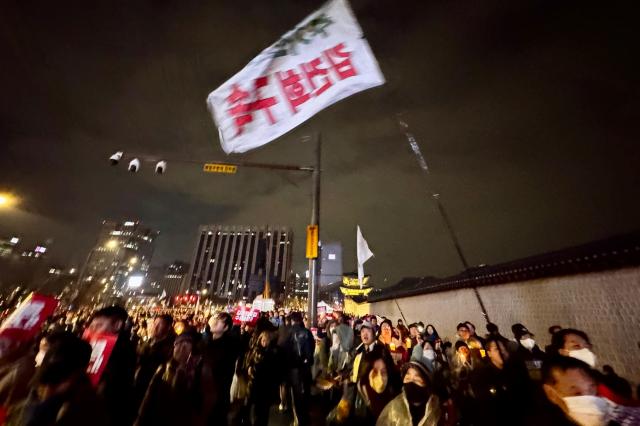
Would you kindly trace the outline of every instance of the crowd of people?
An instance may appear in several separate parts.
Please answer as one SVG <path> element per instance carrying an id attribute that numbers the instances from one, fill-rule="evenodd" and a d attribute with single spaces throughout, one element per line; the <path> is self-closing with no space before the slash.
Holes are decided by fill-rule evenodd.
<path id="1" fill-rule="evenodd" d="M 534 425 L 640 425 L 640 404 L 634 399 L 631 385 L 606 365 L 599 370 L 590 339 L 584 331 L 551 326 L 551 344 L 542 350 L 524 324 L 513 324 L 510 337 L 504 336 L 495 324 L 487 323 L 485 335 L 469 322 L 461 322 L 455 331 L 456 339 L 442 338 L 433 324 L 394 322 L 372 315 L 357 319 L 335 311 L 331 317 L 323 315 L 314 329 L 302 312 L 266 312 L 252 324 L 234 324 L 232 314 L 222 311 L 210 316 L 173 316 L 169 313 L 127 312 L 123 307 L 111 306 L 91 312 L 85 310 L 52 317 L 35 341 L 4 344 L 0 351 L 0 425 L 102 425 L 107 426 L 268 425 L 272 416 L 291 416 L 295 425 Z M 117 340 L 97 383 L 93 383 L 87 374 L 93 348 L 81 337 L 88 331 L 116 336 Z"/>

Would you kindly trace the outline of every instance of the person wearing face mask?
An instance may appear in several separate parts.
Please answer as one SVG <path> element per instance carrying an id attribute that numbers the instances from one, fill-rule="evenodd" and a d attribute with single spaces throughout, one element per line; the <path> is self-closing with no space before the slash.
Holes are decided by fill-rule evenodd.
<path id="1" fill-rule="evenodd" d="M 534 334 L 529 331 L 524 325 L 518 323 L 511 326 L 511 328 L 514 336 L 517 342 L 517 348 L 514 355 L 519 358 L 526 365 L 530 375 L 534 380 L 539 380 L 540 376 L 540 369 L 545 358 L 545 354 L 538 346 L 533 338 Z"/>
<path id="2" fill-rule="evenodd" d="M 387 370 L 388 380 L 394 390 L 399 388 L 400 377 L 391 355 L 386 345 L 376 338 L 372 324 L 368 321 L 364 321 L 359 328 L 359 333 L 361 342 L 354 350 L 352 355 L 353 361 L 349 362 L 347 376 L 339 382 L 343 387 L 343 392 L 340 401 L 328 418 L 331 424 L 338 424 L 346 422 L 353 418 L 356 401 L 358 398 L 358 386 L 368 375 L 372 367 L 371 363 L 379 358 L 383 359 Z"/>
<path id="3" fill-rule="evenodd" d="M 575 329 L 562 329 L 553 335 L 551 344 L 554 354 L 574 358 L 584 362 L 594 369 L 597 365 L 597 359 L 596 355 L 592 350 L 592 345 L 588 336 L 585 332 Z M 595 370 L 593 374 L 599 376 L 599 392 L 611 400 L 619 404 L 625 405 L 628 401 L 624 396 L 620 395 L 603 383 L 602 377 L 602 373 Z"/>
<path id="4" fill-rule="evenodd" d="M 442 365 L 437 358 L 437 354 L 432 344 L 428 341 L 420 338 L 417 345 L 413 348 L 411 356 L 411 360 L 419 362 L 425 366 L 432 375 L 436 370 L 442 369 Z"/>
<path id="5" fill-rule="evenodd" d="M 429 372 L 420 362 L 410 361 L 403 366 L 402 373 L 402 392 L 389 403 L 382 411 L 376 423 L 377 426 L 386 426 L 390 425 L 401 426 L 435 426 L 439 424 L 441 416 L 440 400 L 434 392 Z"/>
<path id="6" fill-rule="evenodd" d="M 395 370 L 392 360 L 380 350 L 364 353 L 362 363 L 365 367 L 363 374 L 357 381 L 355 395 L 353 401 L 353 408 L 345 411 L 344 402 L 338 404 L 329 414 L 327 418 L 327 424 L 332 425 L 344 424 L 367 425 L 373 426 L 384 408 L 400 391 L 399 377 Z"/>
<path id="7" fill-rule="evenodd" d="M 376 353 L 368 354 L 366 362 L 369 367 L 357 384 L 358 392 L 358 399 L 356 399 L 356 414 L 361 418 L 368 418 L 371 420 L 370 424 L 374 424 L 377 419 L 384 408 L 399 392 L 397 385 L 397 381 L 392 377 L 395 373 L 393 365 L 389 363 L 389 358 L 382 356 L 380 352 Z M 362 410 L 366 413 L 364 416 Z"/>
<path id="8" fill-rule="evenodd" d="M 553 348 L 553 352 L 563 356 L 567 356 L 578 359 L 588 364 L 591 368 L 595 368 L 596 364 L 596 356 L 592 351 L 592 345 L 587 334 L 581 330 L 571 329 L 563 329 L 553 334 L 551 347 Z"/>
<path id="9" fill-rule="evenodd" d="M 546 361 L 542 369 L 543 389 L 549 403 L 555 407 L 555 418 L 561 417 L 559 413 L 563 413 L 568 424 L 577 424 L 581 426 L 606 426 L 611 424 L 628 425 L 640 424 L 640 407 L 629 407 L 618 404 L 599 394 L 597 380 L 592 369 L 585 363 L 573 357 L 555 356 Z"/>
<path id="10" fill-rule="evenodd" d="M 441 349 L 441 343 L 439 339 L 433 344 L 427 340 L 428 336 L 426 330 L 419 338 L 419 342 L 412 352 L 411 361 L 417 361 L 426 367 L 432 377 L 434 385 L 434 391 L 442 401 L 447 401 L 450 396 L 450 391 L 447 386 L 449 382 L 450 374 L 448 362 Z"/>

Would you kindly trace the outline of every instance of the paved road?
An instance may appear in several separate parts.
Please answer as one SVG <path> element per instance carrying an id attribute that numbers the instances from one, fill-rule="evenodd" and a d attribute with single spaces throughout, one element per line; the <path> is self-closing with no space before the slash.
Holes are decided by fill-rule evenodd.
<path id="1" fill-rule="evenodd" d="M 312 397 L 310 410 L 311 426 L 325 426 L 325 422 L 326 416 L 330 408 L 330 404 L 320 396 Z M 269 420 L 269 426 L 289 426 L 293 424 L 293 417 L 291 409 L 290 409 L 283 413 L 280 413 L 276 404 L 271 410 Z"/>

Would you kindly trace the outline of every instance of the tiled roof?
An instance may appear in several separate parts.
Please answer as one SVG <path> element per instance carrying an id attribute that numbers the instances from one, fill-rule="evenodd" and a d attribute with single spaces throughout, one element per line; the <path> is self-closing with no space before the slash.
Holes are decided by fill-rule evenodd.
<path id="1" fill-rule="evenodd" d="M 394 298 L 411 296 L 458 289 L 517 282 L 541 278 L 570 275 L 621 268 L 640 265 L 640 231 L 576 246 L 504 263 L 471 268 L 457 275 L 444 278 L 426 277 L 406 277 L 393 286 L 369 294 L 369 301 L 380 301 Z"/>

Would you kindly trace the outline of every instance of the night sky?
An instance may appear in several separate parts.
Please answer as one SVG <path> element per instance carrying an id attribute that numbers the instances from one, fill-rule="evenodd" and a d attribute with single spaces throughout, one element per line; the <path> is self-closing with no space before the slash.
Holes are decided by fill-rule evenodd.
<path id="1" fill-rule="evenodd" d="M 638 137 L 640 126 L 637 14 L 623 2 L 547 1 L 436 1 L 352 0 L 352 6 L 388 83 L 342 101 L 267 146 L 232 158 L 264 162 L 313 163 L 313 146 L 301 138 L 317 130 L 323 134 L 321 240 L 343 242 L 345 270 L 355 270 L 355 232 L 358 223 L 376 256 L 364 266 L 379 287 L 390 284 L 405 276 L 454 274 L 462 268 L 424 184 L 441 194 L 471 265 L 497 263 L 635 230 L 640 218 Z M 205 103 L 207 95 L 243 67 L 253 57 L 321 5 L 322 1 L 301 0 L 40 2 L 7 0 L 0 7 L 0 189 L 11 190 L 23 197 L 19 210 L 0 211 L 0 236 L 19 234 L 34 242 L 51 238 L 54 261 L 78 264 L 94 242 L 102 219 L 138 219 L 161 232 L 153 263 L 190 259 L 199 223 L 292 225 L 296 234 L 294 264 L 297 273 L 305 270 L 303 233 L 310 216 L 310 177 L 304 174 L 242 170 L 236 175 L 203 174 L 197 166 L 169 164 L 167 175 L 156 176 L 149 166 L 136 175 L 108 166 L 107 158 L 117 150 L 155 154 L 164 158 L 225 159 Z M 433 172 L 426 182 L 394 116 L 403 111 Z"/>

